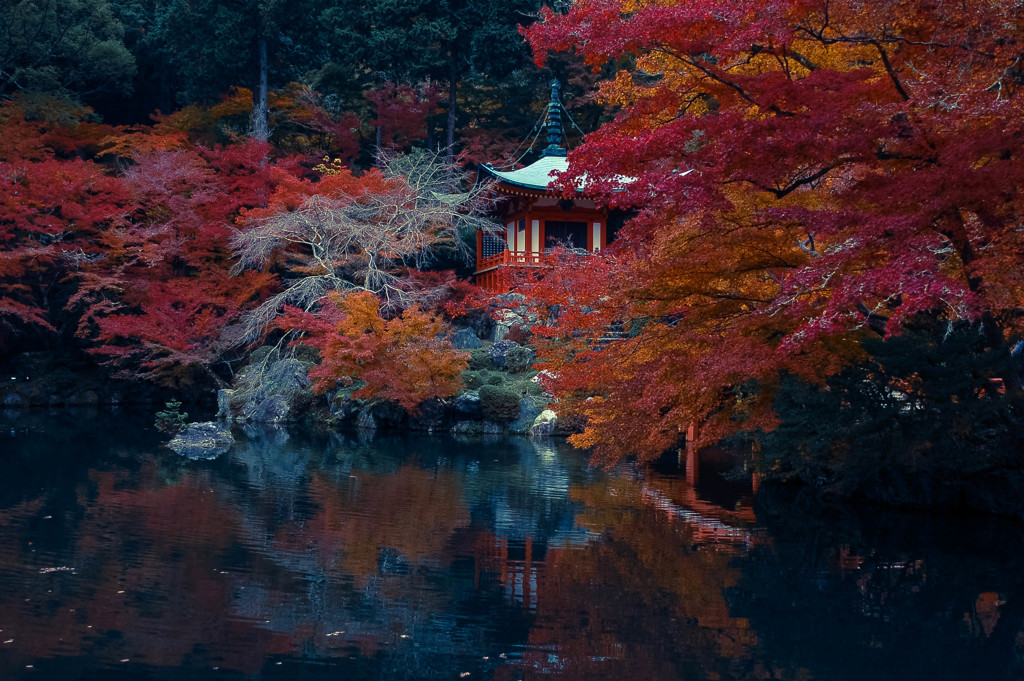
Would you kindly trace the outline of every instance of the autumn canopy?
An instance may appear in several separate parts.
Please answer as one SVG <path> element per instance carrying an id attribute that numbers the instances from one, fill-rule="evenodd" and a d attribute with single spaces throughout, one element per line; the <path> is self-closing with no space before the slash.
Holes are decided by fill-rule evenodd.
<path id="1" fill-rule="evenodd" d="M 761 0 L 752 2 L 579 0 L 564 14 L 549 12 L 526 33 L 541 63 L 550 51 L 576 51 L 590 66 L 617 65 L 599 95 L 619 113 L 570 154 L 570 175 L 591 178 L 590 191 L 638 213 L 604 263 L 563 270 L 534 289 L 546 303 L 573 303 L 548 332 L 556 376 L 551 386 L 587 416 L 588 429 L 574 441 L 614 454 L 629 449 L 654 454 L 671 445 L 689 422 L 702 423 L 705 442 L 739 428 L 770 429 L 777 423 L 771 404 L 781 375 L 819 384 L 846 364 L 863 358 L 863 338 L 900 333 L 902 325 L 926 318 L 979 335 L 989 350 L 1007 353 L 1006 342 L 1022 330 L 1022 179 L 1024 9 L 1012 2 L 908 0 Z M 596 353 L 591 341 L 615 320 L 627 320 L 632 339 Z M 993 376 L 975 375 L 973 393 L 983 392 Z M 1019 379 L 1007 374 L 1004 389 L 1019 397 Z M 634 177 L 627 185 L 596 179 Z"/>

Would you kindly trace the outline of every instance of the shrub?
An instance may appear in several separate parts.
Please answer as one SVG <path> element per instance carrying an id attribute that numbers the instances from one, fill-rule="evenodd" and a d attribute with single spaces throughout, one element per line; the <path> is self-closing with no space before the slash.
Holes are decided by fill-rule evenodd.
<path id="1" fill-rule="evenodd" d="M 503 386 L 485 385 L 479 389 L 482 411 L 485 419 L 493 421 L 511 421 L 517 418 L 519 414 L 520 395 L 510 388 Z"/>
<path id="2" fill-rule="evenodd" d="M 189 414 L 181 410 L 182 404 L 178 400 L 173 400 L 166 403 L 164 410 L 156 413 L 155 426 L 160 431 L 171 435 L 175 435 L 183 430 L 188 422 Z"/>
<path id="3" fill-rule="evenodd" d="M 298 344 L 293 347 L 292 352 L 292 357 L 302 362 L 312 365 L 319 364 L 321 360 L 320 352 L 316 348 L 302 344 Z"/>
<path id="4" fill-rule="evenodd" d="M 509 349 L 505 354 L 505 367 L 508 372 L 513 373 L 519 373 L 527 370 L 531 368 L 534 361 L 534 353 L 531 348 L 519 346 Z"/>
<path id="5" fill-rule="evenodd" d="M 525 372 L 521 374 L 510 378 L 506 384 L 509 388 L 521 395 L 539 396 L 543 395 L 543 389 L 541 385 L 531 379 L 536 376 L 536 372 Z"/>
<path id="6" fill-rule="evenodd" d="M 460 374 L 467 369 L 467 355 L 455 349 L 446 337 L 441 319 L 415 306 L 405 309 L 398 317 L 380 317 L 381 300 L 368 291 L 342 293 L 331 290 L 322 302 L 319 311 L 314 314 L 297 307 L 285 306 L 285 314 L 275 322 L 279 328 L 304 332 L 303 344 L 316 348 L 321 356 L 321 363 L 309 370 L 308 378 L 313 382 L 313 391 L 319 394 L 359 379 L 367 384 L 352 394 L 353 398 L 391 401 L 415 415 L 421 403 L 428 399 L 454 396 L 461 388 Z"/>
<path id="7" fill-rule="evenodd" d="M 470 390 L 476 390 L 485 385 L 497 386 L 505 384 L 507 381 L 506 375 L 502 372 L 496 371 L 478 370 L 480 371 L 467 371 L 462 374 L 461 377 L 466 388 Z"/>
<path id="8" fill-rule="evenodd" d="M 494 362 L 489 354 L 487 348 L 477 348 L 470 351 L 469 369 L 474 371 L 491 370 L 495 368 Z"/>

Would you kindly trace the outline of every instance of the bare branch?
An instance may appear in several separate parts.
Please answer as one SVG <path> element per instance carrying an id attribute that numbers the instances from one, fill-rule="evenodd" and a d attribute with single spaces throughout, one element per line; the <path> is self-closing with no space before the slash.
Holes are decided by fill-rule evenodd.
<path id="1" fill-rule="evenodd" d="M 255 221 L 236 234 L 232 241 L 238 261 L 235 270 L 262 269 L 285 260 L 288 271 L 285 290 L 270 299 L 247 316 L 245 338 L 249 342 L 261 336 L 286 303 L 309 309 L 330 290 L 368 290 L 381 297 L 385 308 L 400 309 L 431 293 L 412 289 L 405 275 L 411 270 L 427 267 L 442 250 L 469 259 L 468 236 L 478 229 L 491 229 L 491 223 L 483 217 L 491 202 L 489 186 L 479 184 L 467 190 L 461 185 L 459 173 L 445 164 L 437 153 L 419 152 L 414 154 L 381 158 L 378 163 L 389 183 L 384 191 L 359 195 L 335 194 L 310 196 L 296 209 Z"/>

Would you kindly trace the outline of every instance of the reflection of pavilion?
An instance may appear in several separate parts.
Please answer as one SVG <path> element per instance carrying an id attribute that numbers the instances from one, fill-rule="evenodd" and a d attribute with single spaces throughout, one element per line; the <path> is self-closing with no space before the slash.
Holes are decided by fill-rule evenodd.
<path id="1" fill-rule="evenodd" d="M 503 589 L 507 601 L 532 611 L 536 609 L 538 600 L 538 592 L 543 583 L 548 547 L 546 542 L 540 541 L 535 543 L 531 537 L 520 540 L 485 533 L 480 537 L 487 542 L 477 551 L 474 581 L 479 588 L 481 572 L 488 572 L 496 575 Z"/>
<path id="2" fill-rule="evenodd" d="M 749 519 L 753 521 L 753 509 L 744 509 L 747 513 L 738 513 L 704 501 L 698 498 L 695 490 L 691 487 L 685 490 L 681 498 L 671 498 L 655 487 L 645 484 L 643 488 L 642 497 L 644 503 L 665 512 L 671 519 L 680 520 L 693 528 L 695 541 L 702 544 L 730 543 L 750 547 L 755 541 L 756 534 L 749 527 L 735 522 L 749 515 Z"/>
<path id="3" fill-rule="evenodd" d="M 756 524 L 756 517 L 747 497 L 746 489 L 740 490 L 741 496 L 734 505 L 724 506 L 721 498 L 716 502 L 698 495 L 696 487 L 701 475 L 701 468 L 730 467 L 735 465 L 734 457 L 727 452 L 716 448 L 697 449 L 690 445 L 678 451 L 678 466 L 680 471 L 685 473 L 685 479 L 647 475 L 640 478 L 643 486 L 643 503 L 663 511 L 672 519 L 681 521 L 691 526 L 699 543 L 729 543 L 750 547 L 758 538 L 752 529 Z M 750 492 L 756 494 L 757 488 L 756 476 L 750 475 Z"/>
<path id="4" fill-rule="evenodd" d="M 551 506 L 533 506 L 529 511 L 521 506 L 513 511 L 506 506 L 508 499 L 496 500 L 492 497 L 490 502 L 496 514 L 491 529 L 477 535 L 472 550 L 475 559 L 474 582 L 479 589 L 482 575 L 498 580 L 507 603 L 531 612 L 544 607 L 544 598 L 553 595 L 547 581 L 573 562 L 572 553 L 590 550 L 603 540 L 600 534 L 582 525 L 568 526 L 564 507 L 557 513 L 559 520 L 552 525 Z M 652 475 L 627 476 L 626 496 L 612 496 L 615 504 L 627 502 L 634 508 L 652 508 L 666 515 L 668 524 L 687 528 L 688 544 L 713 547 L 717 550 L 745 552 L 762 540 L 755 530 L 756 518 L 747 498 L 733 507 L 725 507 L 701 498 L 692 482 L 678 477 L 663 477 Z M 524 470 L 532 478 L 552 472 L 546 470 L 547 458 L 539 451 L 537 459 L 523 458 Z M 693 456 L 688 477 L 699 467 L 699 461 Z M 570 516 L 579 524 L 579 514 L 591 505 L 585 501 L 586 506 Z"/>

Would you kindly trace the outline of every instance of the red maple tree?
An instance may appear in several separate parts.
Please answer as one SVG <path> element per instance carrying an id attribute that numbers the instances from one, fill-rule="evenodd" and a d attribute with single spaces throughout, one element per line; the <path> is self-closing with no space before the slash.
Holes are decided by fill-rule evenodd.
<path id="1" fill-rule="evenodd" d="M 35 332 L 52 335 L 74 328 L 60 313 L 73 287 L 69 280 L 103 256 L 102 235 L 125 224 L 125 214 L 132 210 L 133 199 L 120 182 L 107 174 L 104 167 L 77 154 L 78 146 L 86 133 L 108 134 L 110 129 L 82 124 L 88 130 L 71 130 L 43 122 L 29 121 L 15 102 L 0 107 L 0 352 L 6 349 L 7 339 Z"/>
<path id="2" fill-rule="evenodd" d="M 918 313 L 978 322 L 991 348 L 1006 351 L 1007 335 L 1021 332 L 1024 274 L 1019 266 L 1024 249 L 1019 223 L 1024 162 L 1020 64 L 1024 50 L 1024 12 L 1011 2 L 899 0 L 760 0 L 756 2 L 583 0 L 561 15 L 549 11 L 527 33 L 542 62 L 547 50 L 576 50 L 594 68 L 612 62 L 621 67 L 601 88 L 604 101 L 619 107 L 619 114 L 571 153 L 567 187 L 580 178 L 605 203 L 638 211 L 608 258 L 615 258 L 614 274 L 593 259 L 541 284 L 549 294 L 560 293 L 561 318 L 547 333 L 562 340 L 547 353 L 556 375 L 550 387 L 590 419 L 577 444 L 599 446 L 607 456 L 660 453 L 691 421 L 703 424 L 704 441 L 738 428 L 772 427 L 772 387 L 783 370 L 817 381 L 859 353 L 857 339 L 864 333 L 898 334 L 902 321 Z M 594 343 L 610 320 L 625 321 L 632 338 L 596 353 Z M 1008 396 L 1019 396 L 1020 382 L 1007 377 Z"/>
<path id="3" fill-rule="evenodd" d="M 235 321 L 270 291 L 275 282 L 271 274 L 249 271 L 233 276 L 230 240 L 240 213 L 266 203 L 277 180 L 277 169 L 268 162 L 266 145 L 250 144 L 214 149 L 195 148 L 134 155 L 121 181 L 138 206 L 119 228 L 102 235 L 103 258 L 79 273 L 80 288 L 71 301 L 82 308 L 79 336 L 92 344 L 91 351 L 125 375 L 140 376 L 166 385 L 221 384 L 214 366 L 223 354 L 238 343 L 239 334 L 231 329 Z"/>

